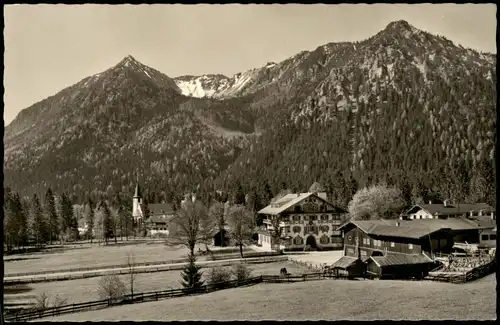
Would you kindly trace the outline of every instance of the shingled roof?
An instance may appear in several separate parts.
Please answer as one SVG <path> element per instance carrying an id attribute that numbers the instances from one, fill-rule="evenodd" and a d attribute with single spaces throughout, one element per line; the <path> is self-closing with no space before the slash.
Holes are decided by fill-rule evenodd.
<path id="1" fill-rule="evenodd" d="M 344 256 L 342 257 L 330 266 L 333 268 L 347 269 L 350 266 L 354 264 L 358 260 L 356 257 Z"/>
<path id="2" fill-rule="evenodd" d="M 474 204 L 447 204 L 446 206 L 443 204 L 426 204 L 416 205 L 411 208 L 407 211 L 407 214 L 417 211 L 421 209 L 424 210 L 433 215 L 444 215 L 467 214 L 465 213 L 484 211 L 482 212 L 489 213 L 494 212 L 494 208 L 485 203 L 478 203 Z"/>
<path id="3" fill-rule="evenodd" d="M 370 259 L 374 261 L 379 267 L 388 266 L 404 265 L 419 264 L 432 263 L 433 261 L 428 257 L 422 254 L 416 254 L 412 255 L 404 254 L 389 254 L 385 256 L 371 256 Z"/>
<path id="4" fill-rule="evenodd" d="M 275 215 L 279 214 L 298 203 L 307 198 L 311 196 L 314 196 L 323 201 L 331 206 L 333 205 L 327 201 L 314 192 L 308 192 L 306 193 L 294 193 L 288 194 L 267 206 L 259 211 L 258 210 L 258 214 L 262 214 Z M 334 207 L 341 212 L 345 212 L 345 211 L 337 207 Z"/>
<path id="5" fill-rule="evenodd" d="M 379 236 L 392 237 L 406 238 L 419 239 L 447 227 L 441 227 L 429 225 L 414 225 L 410 226 L 406 224 L 402 224 L 401 221 L 399 226 L 396 225 L 397 220 L 351 220 L 350 222 L 340 227 L 339 229 L 344 228 L 347 224 L 352 224 L 359 228 L 364 232 L 371 235 Z"/>
<path id="6" fill-rule="evenodd" d="M 175 214 L 175 212 L 170 204 L 166 203 L 161 203 L 157 204 L 148 204 L 147 207 L 151 216 L 154 215 L 171 215 Z"/>

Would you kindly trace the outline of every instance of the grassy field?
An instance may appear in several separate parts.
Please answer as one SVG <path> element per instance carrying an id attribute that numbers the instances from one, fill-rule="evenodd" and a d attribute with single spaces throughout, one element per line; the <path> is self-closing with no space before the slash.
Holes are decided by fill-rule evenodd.
<path id="1" fill-rule="evenodd" d="M 116 321 L 124 320 L 145 321 L 200 320 L 363 320 L 435 320 L 439 319 L 464 320 L 496 320 L 496 273 L 477 281 L 460 285 L 447 283 L 410 281 L 369 280 L 361 281 L 331 280 L 276 284 L 259 284 L 251 287 L 230 289 L 203 295 L 170 299 L 154 302 L 115 307 L 107 309 L 70 314 L 44 319 L 46 321 Z"/>
<path id="2" fill-rule="evenodd" d="M 57 295 L 66 299 L 68 303 L 75 303 L 96 300 L 100 299 L 96 291 L 101 278 L 88 278 L 87 279 L 53 282 L 39 283 L 29 284 L 31 290 L 26 293 L 32 296 L 38 296 L 44 292 L 48 293 L 52 299 Z M 134 292 L 161 291 L 181 287 L 181 271 L 169 271 L 167 272 L 144 273 L 135 275 Z M 252 275 L 256 276 L 261 274 L 274 275 L 279 275 L 280 268 L 286 267 L 288 272 L 295 273 L 305 273 L 309 271 L 304 267 L 291 262 L 277 262 L 275 263 L 252 264 L 248 266 L 252 271 Z M 121 278 L 128 288 L 130 277 L 124 274 Z M 205 275 L 209 269 L 203 269 Z"/>
<path id="3" fill-rule="evenodd" d="M 83 244 L 79 247 L 75 247 L 63 249 L 58 249 L 54 252 L 36 253 L 27 255 L 9 256 L 10 259 L 17 258 L 21 260 L 4 261 L 4 274 L 34 271 L 49 271 L 72 268 L 113 265 L 127 263 L 127 254 L 130 252 L 134 254 L 136 263 L 173 260 L 186 257 L 188 252 L 187 248 L 166 246 L 163 242 L 154 242 L 149 244 L 118 245 L 100 246 L 96 244 Z M 199 260 L 204 260 L 209 257 L 200 255 Z M 204 250 L 204 245 L 199 247 Z M 198 251 L 199 246 L 194 249 Z M 252 251 L 247 248 L 246 251 Z M 210 248 L 215 250 L 218 248 Z"/>

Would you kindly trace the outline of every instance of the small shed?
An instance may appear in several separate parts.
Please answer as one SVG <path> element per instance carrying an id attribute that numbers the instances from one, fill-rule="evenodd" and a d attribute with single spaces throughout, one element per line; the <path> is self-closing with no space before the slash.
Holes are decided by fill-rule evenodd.
<path id="1" fill-rule="evenodd" d="M 214 246 L 225 247 L 229 246 L 230 242 L 229 233 L 226 227 L 223 229 L 219 230 L 215 230 L 212 234 L 212 241 Z"/>
<path id="2" fill-rule="evenodd" d="M 427 275 L 429 270 L 436 266 L 434 262 L 428 257 L 422 254 L 406 255 L 408 254 L 390 254 L 383 256 L 371 256 L 367 261 L 367 276 L 375 278 L 412 278 L 410 277 L 422 278 Z"/>
<path id="3" fill-rule="evenodd" d="M 361 259 L 353 257 L 347 256 L 343 256 L 332 265 L 331 264 L 331 268 L 335 276 L 345 276 L 350 278 L 359 277 L 364 277 L 365 272 L 366 270 L 366 266 Z"/>

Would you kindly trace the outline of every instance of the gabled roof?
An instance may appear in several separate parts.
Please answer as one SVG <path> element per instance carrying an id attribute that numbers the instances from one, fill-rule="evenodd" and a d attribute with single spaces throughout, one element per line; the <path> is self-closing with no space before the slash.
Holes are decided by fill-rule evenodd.
<path id="1" fill-rule="evenodd" d="M 346 269 L 357 262 L 358 260 L 356 257 L 346 256 L 344 256 L 342 257 L 330 266 L 333 268 L 334 268 Z"/>
<path id="2" fill-rule="evenodd" d="M 385 256 L 373 256 L 369 258 L 374 261 L 379 267 L 388 266 L 404 265 L 419 264 L 432 263 L 433 261 L 428 257 L 422 254 L 409 255 L 407 254 L 388 254 Z"/>
<path id="3" fill-rule="evenodd" d="M 491 218 L 490 216 L 483 216 L 479 217 L 472 217 L 467 218 L 467 220 L 473 223 L 479 225 L 477 226 L 483 229 L 488 229 L 496 227 L 496 220 Z"/>
<path id="4" fill-rule="evenodd" d="M 436 219 L 424 219 L 406 220 L 402 220 L 399 222 L 403 225 L 414 226 L 419 227 L 417 226 L 424 227 L 422 226 L 448 228 L 455 231 L 460 230 L 468 230 L 481 229 L 482 227 L 476 223 L 472 221 L 465 218 L 459 217 L 461 218 Z"/>
<path id="5" fill-rule="evenodd" d="M 158 204 L 148 204 L 147 207 L 151 216 L 154 215 L 162 215 L 166 214 L 167 215 L 171 215 L 175 214 L 175 213 L 171 205 L 167 203 L 160 203 Z"/>
<path id="6" fill-rule="evenodd" d="M 218 227 L 214 229 L 210 232 L 211 236 L 213 236 L 217 235 L 220 231 L 220 230 Z M 230 231 L 230 227 L 228 225 L 224 225 L 222 231 L 226 233 L 228 233 Z"/>
<path id="7" fill-rule="evenodd" d="M 410 226 L 400 221 L 400 226 L 395 225 L 398 220 L 352 220 L 346 224 L 343 225 L 338 229 L 345 228 L 349 223 L 357 227 L 367 234 L 377 236 L 391 237 L 406 238 L 419 239 L 447 227 L 430 226 L 426 225 L 418 225 Z"/>
<path id="8" fill-rule="evenodd" d="M 326 203 L 332 206 L 334 205 L 327 201 L 326 201 L 315 193 L 311 192 L 305 193 L 296 193 L 288 194 L 267 206 L 259 211 L 258 210 L 258 214 L 263 214 L 276 215 L 284 211 L 305 199 L 311 196 L 313 196 Z M 336 207 L 336 209 L 344 211 L 341 209 Z"/>
<path id="9" fill-rule="evenodd" d="M 493 207 L 485 203 L 477 203 L 475 204 L 449 204 L 445 207 L 444 204 L 426 204 L 416 205 L 409 209 L 406 213 L 408 214 L 422 209 L 433 215 L 445 215 L 462 214 L 469 213 L 472 211 L 476 212 L 481 211 L 489 213 L 494 211 Z"/>

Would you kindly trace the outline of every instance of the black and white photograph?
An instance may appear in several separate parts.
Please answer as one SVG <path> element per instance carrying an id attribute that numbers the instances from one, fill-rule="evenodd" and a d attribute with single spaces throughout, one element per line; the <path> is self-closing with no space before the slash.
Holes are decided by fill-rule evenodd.
<path id="1" fill-rule="evenodd" d="M 496 205 L 496 59 L 497 9 L 495 3 L 471 4 L 85 4 L 4 4 L 3 191 L 3 323 L 29 322 L 208 321 L 344 321 L 493 320 L 497 318 L 496 244 L 497 240 Z"/>

